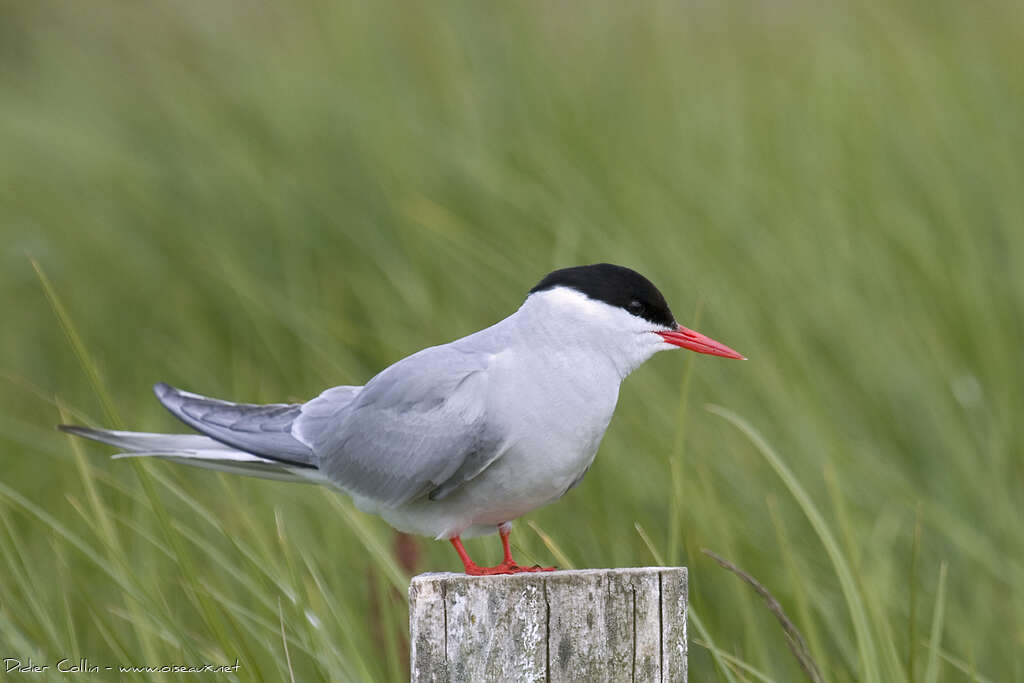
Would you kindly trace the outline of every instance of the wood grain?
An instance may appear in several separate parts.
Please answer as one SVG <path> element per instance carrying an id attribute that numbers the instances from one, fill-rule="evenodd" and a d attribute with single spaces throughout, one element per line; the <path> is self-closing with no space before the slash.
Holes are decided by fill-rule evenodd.
<path id="1" fill-rule="evenodd" d="M 410 588 L 411 670 L 413 683 L 449 681 L 554 681 L 686 681 L 687 645 L 686 622 L 687 599 L 687 570 L 683 568 L 651 567 L 560 571 L 552 573 L 478 577 L 447 573 L 424 574 L 413 578 Z"/>

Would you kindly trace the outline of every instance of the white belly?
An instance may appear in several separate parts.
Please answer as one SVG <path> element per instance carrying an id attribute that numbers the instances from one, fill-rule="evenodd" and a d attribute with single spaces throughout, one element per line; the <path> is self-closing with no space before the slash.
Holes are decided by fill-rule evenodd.
<path id="1" fill-rule="evenodd" d="M 575 395 L 566 400 L 533 402 L 529 411 L 517 413 L 516 424 L 509 425 L 505 452 L 485 470 L 442 500 L 421 499 L 397 508 L 385 509 L 365 500 L 355 499 L 360 508 L 379 515 L 399 530 L 439 538 L 449 538 L 456 535 L 467 537 L 495 532 L 497 525 L 517 519 L 528 512 L 557 500 L 582 477 L 591 465 L 614 410 L 617 394 L 617 384 L 614 394 L 601 397 Z"/>

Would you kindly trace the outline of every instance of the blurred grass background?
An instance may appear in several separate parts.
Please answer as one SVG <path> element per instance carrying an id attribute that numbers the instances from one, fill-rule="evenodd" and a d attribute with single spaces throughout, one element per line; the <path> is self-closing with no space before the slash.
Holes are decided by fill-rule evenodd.
<path id="1" fill-rule="evenodd" d="M 698 551 L 709 546 L 768 585 L 803 631 L 828 681 L 1024 680 L 1024 357 L 1024 71 L 1024 10 L 1015 2 L 716 3 L 207 2 L 75 4 L 2 0 L 0 4 L 0 541 L 0 655 L 52 662 L 64 656 L 105 663 L 241 662 L 239 681 L 287 678 L 282 628 L 296 680 L 401 680 L 405 647 L 404 571 L 459 569 L 448 545 L 421 539 L 398 548 L 391 529 L 328 492 L 150 464 L 111 463 L 103 446 L 72 443 L 52 429 L 63 407 L 73 421 L 177 431 L 149 391 L 158 379 L 211 395 L 255 402 L 307 399 L 329 385 L 359 383 L 407 353 L 472 332 L 509 314 L 547 270 L 605 260 L 637 268 L 662 288 L 679 319 L 749 355 L 747 364 L 681 354 L 661 354 L 624 383 L 618 410 L 591 473 L 564 501 L 529 516 L 564 559 L 523 522 L 512 536 L 524 558 L 592 567 L 681 562 L 691 569 L 691 680 L 797 680 L 801 675 L 774 620 L 752 592 Z M 28 256 L 46 273 L 80 344 L 69 344 Z M 769 445 L 808 494 L 803 502 L 774 470 Z M 766 441 L 761 448 L 707 405 L 721 405 Z M 472 553 L 497 561 L 495 538 L 471 541 Z M 809 521 L 815 508 L 835 546 Z"/>

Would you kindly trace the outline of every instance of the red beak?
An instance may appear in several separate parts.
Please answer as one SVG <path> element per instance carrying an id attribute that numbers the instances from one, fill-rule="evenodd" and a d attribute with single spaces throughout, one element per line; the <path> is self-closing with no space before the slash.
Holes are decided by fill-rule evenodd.
<path id="1" fill-rule="evenodd" d="M 697 352 L 730 358 L 746 360 L 746 358 L 734 350 L 708 337 L 680 325 L 675 331 L 665 332 L 660 331 L 656 332 L 669 344 Z"/>

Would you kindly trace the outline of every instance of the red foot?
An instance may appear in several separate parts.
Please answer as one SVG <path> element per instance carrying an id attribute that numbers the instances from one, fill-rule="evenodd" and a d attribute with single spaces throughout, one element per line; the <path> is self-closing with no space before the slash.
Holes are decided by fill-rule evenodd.
<path id="1" fill-rule="evenodd" d="M 529 567 L 523 567 L 516 564 L 511 556 L 508 538 L 508 525 L 501 525 L 499 529 L 503 546 L 504 560 L 501 564 L 493 567 L 482 567 L 474 563 L 467 554 L 458 536 L 451 538 L 451 542 L 463 563 L 466 574 L 474 576 L 513 574 L 532 572 L 544 572 L 555 571 L 557 567 L 543 567 L 536 565 Z"/>
<path id="2" fill-rule="evenodd" d="M 556 567 L 543 567 L 536 565 L 529 567 L 523 567 L 513 563 L 503 563 L 493 567 L 481 567 L 475 564 L 465 566 L 465 571 L 467 575 L 478 576 L 512 574 L 535 572 L 544 572 L 555 571 Z"/>

